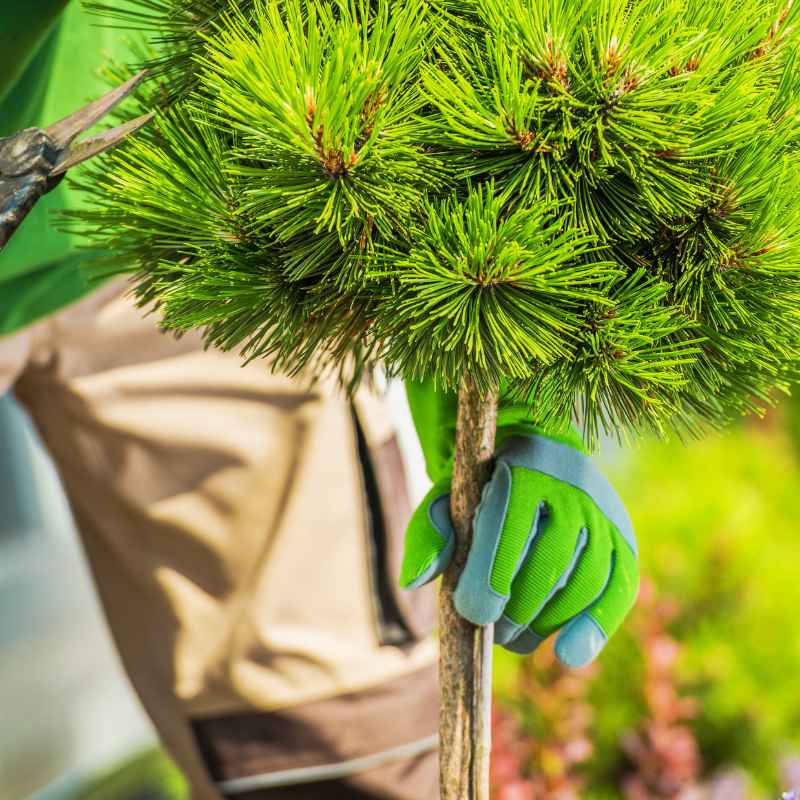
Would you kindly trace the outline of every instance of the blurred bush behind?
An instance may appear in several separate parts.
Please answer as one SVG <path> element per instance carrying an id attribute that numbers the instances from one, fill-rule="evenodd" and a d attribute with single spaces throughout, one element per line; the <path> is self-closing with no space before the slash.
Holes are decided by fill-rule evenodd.
<path id="1" fill-rule="evenodd" d="M 564 670 L 554 660 L 551 647 L 543 647 L 533 658 L 523 659 L 496 649 L 496 701 L 492 776 L 494 800 L 745 800 L 780 797 L 782 792 L 800 785 L 800 494 L 800 405 L 790 404 L 766 420 L 693 444 L 649 442 L 630 452 L 619 453 L 605 466 L 630 508 L 639 537 L 644 579 L 638 607 L 595 666 L 579 671 Z M 187 800 L 185 785 L 160 753 L 145 753 L 122 769 L 101 778 L 84 796 L 85 800 Z"/>
<path id="2" fill-rule="evenodd" d="M 636 610 L 595 666 L 572 674 L 558 667 L 549 648 L 527 660 L 496 651 L 496 741 L 493 773 L 496 800 L 584 800 L 661 800 L 730 800 L 778 797 L 793 784 L 800 785 L 797 755 L 800 751 L 800 478 L 798 405 L 793 402 L 763 421 L 688 446 L 650 442 L 625 455 L 607 470 L 629 506 L 639 538 L 644 578 Z"/>

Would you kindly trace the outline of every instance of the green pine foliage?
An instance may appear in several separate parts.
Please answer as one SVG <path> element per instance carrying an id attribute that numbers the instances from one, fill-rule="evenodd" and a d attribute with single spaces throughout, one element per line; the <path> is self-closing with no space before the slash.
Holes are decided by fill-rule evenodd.
<path id="1" fill-rule="evenodd" d="M 142 304 L 159 306 L 166 327 L 179 331 L 202 326 L 210 343 L 268 361 L 275 369 L 310 375 L 335 367 L 357 376 L 379 364 L 404 377 L 432 377 L 450 389 L 468 372 L 482 388 L 500 388 L 528 401 L 542 424 L 560 424 L 579 408 L 590 439 L 600 431 L 698 432 L 763 407 L 794 378 L 800 350 L 800 223 L 798 10 L 789 0 L 467 0 L 130 0 L 109 13 L 124 24 L 148 30 L 158 54 L 149 60 L 166 102 L 155 125 L 91 169 L 83 183 L 95 198 L 80 224 L 114 253 L 133 278 Z"/>
<path id="2" fill-rule="evenodd" d="M 245 12 L 253 8 L 254 0 L 239 0 L 228 2 L 216 0 L 82 0 L 84 6 L 113 22 L 113 26 L 148 35 L 149 45 L 143 53 L 140 66 L 148 69 L 153 77 L 162 78 L 167 89 L 166 99 L 172 101 L 184 96 L 196 86 L 195 58 L 202 55 L 205 45 L 205 38 L 216 30 L 226 12 L 234 5 Z"/>
<path id="3" fill-rule="evenodd" d="M 523 379 L 530 375 L 532 363 L 552 363 L 552 354 L 563 351 L 565 339 L 578 337 L 584 324 L 583 312 L 589 302 L 604 303 L 604 287 L 619 275 L 614 263 L 588 258 L 594 246 L 593 236 L 567 226 L 558 206 L 544 201 L 530 207 L 507 208 L 508 199 L 491 184 L 477 184 L 464 199 L 452 196 L 435 205 L 428 204 L 418 225 L 411 228 L 406 250 L 390 255 L 386 277 L 396 279 L 398 288 L 387 301 L 386 312 L 376 321 L 377 330 L 385 329 L 386 358 L 404 374 L 458 376 L 464 365 L 464 353 L 470 353 L 470 371 L 482 382 L 491 384 L 493 375 L 503 374 L 508 378 Z"/>

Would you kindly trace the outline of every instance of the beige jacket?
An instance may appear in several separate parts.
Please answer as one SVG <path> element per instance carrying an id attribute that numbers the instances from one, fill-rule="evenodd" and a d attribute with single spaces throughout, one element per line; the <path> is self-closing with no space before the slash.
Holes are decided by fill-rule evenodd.
<path id="1" fill-rule="evenodd" d="M 435 646 L 431 636 L 432 594 L 401 594 L 397 589 L 402 533 L 410 511 L 398 443 L 380 398 L 362 390 L 353 404 L 329 382 L 312 388 L 268 372 L 263 363 L 241 367 L 238 356 L 205 350 L 196 334 L 176 339 L 158 332 L 154 316 L 144 318 L 114 283 L 64 311 L 0 341 L 0 391 L 11 386 L 32 417 L 61 474 L 115 641 L 136 691 L 169 750 L 191 780 L 194 798 L 220 798 L 220 786 L 233 797 L 290 797 L 264 791 L 272 778 L 298 782 L 350 771 L 360 788 L 392 784 L 394 793 L 374 795 L 415 800 L 435 794 L 432 754 L 436 724 Z M 404 790 L 391 765 L 402 764 L 412 778 Z"/>

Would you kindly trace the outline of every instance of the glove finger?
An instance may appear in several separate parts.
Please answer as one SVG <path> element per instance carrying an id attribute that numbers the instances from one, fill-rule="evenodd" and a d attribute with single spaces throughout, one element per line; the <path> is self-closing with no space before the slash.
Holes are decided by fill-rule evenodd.
<path id="1" fill-rule="evenodd" d="M 589 540 L 588 534 L 582 528 L 579 517 L 569 507 L 558 505 L 554 507 L 549 506 L 535 538 L 511 586 L 511 596 L 495 629 L 495 642 L 504 646 L 525 631 L 544 606 L 570 579 L 577 567 L 578 561 Z"/>
<path id="2" fill-rule="evenodd" d="M 511 603 L 507 606 L 506 613 L 496 627 L 495 641 L 514 653 L 529 654 L 556 630 L 566 624 L 565 632 L 572 626 L 574 633 L 567 637 L 565 655 L 570 661 L 561 660 L 569 666 L 582 666 L 573 662 L 579 660 L 582 653 L 591 651 L 593 647 L 599 652 L 598 642 L 590 637 L 597 627 L 582 620 L 584 610 L 593 602 L 599 600 L 610 582 L 612 563 L 611 540 L 603 530 L 603 535 L 593 537 L 583 528 L 577 542 L 573 559 L 552 589 L 529 625 L 515 624 L 509 616 Z M 563 640 L 560 635 L 556 646 Z"/>
<path id="3" fill-rule="evenodd" d="M 531 496 L 535 496 L 535 473 L 525 469 L 514 471 L 501 460 L 496 466 L 492 478 L 486 486 L 474 522 L 474 536 L 465 567 L 459 579 L 454 596 L 455 607 L 459 614 L 475 624 L 482 625 L 491 623 L 499 618 L 510 596 L 512 581 L 537 531 L 543 504 L 531 502 Z"/>
<path id="4" fill-rule="evenodd" d="M 610 577 L 601 595 L 583 612 L 563 628 L 556 642 L 556 655 L 565 665 L 577 667 L 590 663 L 595 658 L 622 623 L 635 602 L 638 593 L 639 577 L 638 563 L 630 547 L 619 540 L 614 552 Z"/>
<path id="5" fill-rule="evenodd" d="M 399 584 L 405 589 L 415 589 L 433 580 L 445 570 L 452 559 L 455 543 L 455 537 L 449 510 L 450 500 L 449 479 L 437 484 L 431 489 L 416 510 L 408 526 L 404 542 L 404 552 Z"/>
<path id="6" fill-rule="evenodd" d="M 587 545 L 579 557 L 574 571 L 565 585 L 556 592 L 547 601 L 530 626 L 539 635 L 546 637 L 560 628 L 599 598 L 608 584 L 612 570 L 612 541 L 606 530 L 595 532 L 589 529 Z"/>
<path id="7" fill-rule="evenodd" d="M 498 641 L 497 629 L 504 622 L 505 616 L 495 625 L 495 642 L 499 644 L 509 651 L 521 655 L 528 655 L 534 652 L 546 637 L 540 636 L 534 632 L 531 628 L 527 627 L 520 629 L 516 625 L 514 631 L 514 638 L 503 641 Z"/>

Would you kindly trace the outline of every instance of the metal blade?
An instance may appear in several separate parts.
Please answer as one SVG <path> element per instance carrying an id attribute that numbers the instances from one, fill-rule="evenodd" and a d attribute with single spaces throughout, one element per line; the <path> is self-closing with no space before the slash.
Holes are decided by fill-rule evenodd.
<path id="1" fill-rule="evenodd" d="M 45 131 L 58 149 L 65 149 L 80 134 L 90 129 L 99 120 L 130 95 L 133 91 L 145 77 L 147 71 L 142 71 L 115 89 L 76 112 L 48 127 Z"/>
<path id="2" fill-rule="evenodd" d="M 54 177 L 64 173 L 73 167 L 99 154 L 107 151 L 119 144 L 129 136 L 147 124 L 154 116 L 154 111 L 129 121 L 115 128 L 79 143 L 65 151 L 50 174 Z"/>

